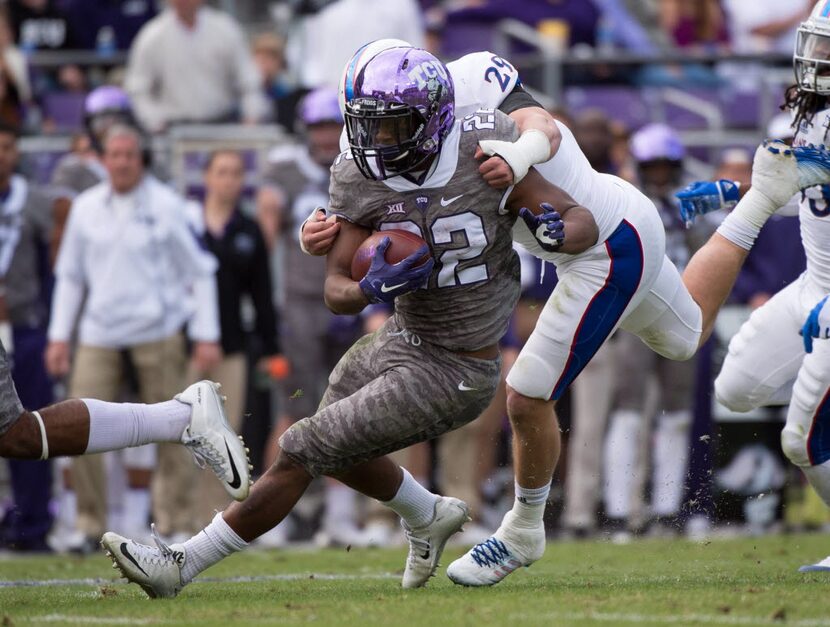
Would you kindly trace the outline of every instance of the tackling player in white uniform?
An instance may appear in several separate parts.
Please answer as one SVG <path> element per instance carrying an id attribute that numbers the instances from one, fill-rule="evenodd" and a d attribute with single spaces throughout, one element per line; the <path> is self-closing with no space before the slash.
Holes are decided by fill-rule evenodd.
<path id="1" fill-rule="evenodd" d="M 745 412 L 764 405 L 789 403 L 786 424 L 782 432 L 782 448 L 789 459 L 802 470 L 823 500 L 830 506 L 830 343 L 812 343 L 814 338 L 828 338 L 830 334 L 830 308 L 827 304 L 830 291 L 830 184 L 805 189 L 800 195 L 799 214 L 802 239 L 807 259 L 806 271 L 796 280 L 755 311 L 732 339 L 722 369 L 715 382 L 717 401 L 734 411 Z M 794 111 L 795 146 L 828 144 L 830 129 L 830 75 L 830 0 L 820 0 L 809 17 L 799 28 L 795 54 L 796 85 L 787 92 L 787 105 Z M 721 181 L 717 183 L 694 184 L 681 193 L 685 220 L 692 221 L 695 216 L 729 202 L 720 191 L 732 182 Z M 830 571 L 830 557 L 817 564 L 801 569 Z"/>
<path id="2" fill-rule="evenodd" d="M 543 134 L 525 129 L 517 143 L 484 141 L 480 144 L 483 154 L 502 157 L 484 162 L 481 172 L 489 183 L 487 164 L 505 162 L 519 179 L 534 162 L 539 172 L 590 211 L 600 231 L 596 246 L 578 255 L 569 256 L 556 253 L 559 242 L 549 238 L 550 227 L 559 217 L 552 209 L 535 221 L 517 221 L 513 238 L 537 256 L 555 263 L 560 282 L 543 311 L 535 329 L 508 376 L 508 411 L 513 429 L 516 496 L 514 506 L 492 538 L 480 544 L 450 566 L 447 573 L 453 581 L 466 585 L 493 585 L 517 568 L 539 559 L 544 552 L 545 537 L 542 517 L 560 447 L 560 437 L 554 411 L 555 403 L 611 333 L 620 325 L 638 336 L 656 352 L 671 359 L 688 359 L 711 332 L 716 312 L 727 297 L 748 250 L 718 235 L 690 263 L 683 279 L 665 255 L 665 232 L 656 208 L 641 192 L 620 178 L 594 172 L 568 128 L 555 121 L 556 129 L 544 151 L 538 139 Z M 456 88 L 456 101 L 473 109 L 496 106 L 511 114 L 511 99 L 516 98 L 518 79 L 511 64 L 490 53 L 475 53 L 447 66 Z M 755 187 L 774 197 L 789 188 L 787 199 L 802 186 L 794 155 L 774 147 L 758 150 Z M 335 240 L 335 226 L 312 221 L 300 235 L 309 250 L 318 254 L 326 251 L 320 240 Z M 348 100 L 350 84 L 373 55 L 366 50 L 389 47 L 389 42 L 377 42 L 358 51 L 344 72 L 343 96 Z M 740 221 L 745 213 L 754 213 L 760 191 L 755 192 L 735 215 L 742 233 L 748 229 Z M 830 181 L 830 174 L 824 169 L 815 180 Z M 541 116 L 548 116 L 538 105 L 532 108 Z M 782 186 L 780 172 L 790 177 Z M 310 236 L 327 233 L 316 241 Z"/>

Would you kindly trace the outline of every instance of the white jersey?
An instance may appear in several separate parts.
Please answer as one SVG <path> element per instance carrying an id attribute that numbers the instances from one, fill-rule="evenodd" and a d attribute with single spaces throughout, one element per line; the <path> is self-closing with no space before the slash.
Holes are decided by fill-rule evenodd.
<path id="1" fill-rule="evenodd" d="M 568 128 L 557 121 L 562 137 L 562 142 L 556 155 L 546 163 L 534 166 L 545 179 L 562 189 L 592 213 L 599 229 L 598 243 L 604 242 L 619 225 L 628 207 L 643 206 L 642 201 L 650 202 L 634 187 L 618 177 L 599 173 L 593 169 Z M 520 83 L 518 73 L 510 63 L 492 52 L 483 51 L 466 55 L 446 65 L 453 80 L 455 93 L 455 118 L 461 119 L 480 109 L 498 109 L 510 92 Z M 555 262 L 563 255 L 543 251 L 520 219 L 513 231 L 514 239 L 534 255 L 543 259 Z M 348 151 L 348 141 L 344 130 L 341 136 L 341 150 Z"/>
<path id="2" fill-rule="evenodd" d="M 555 157 L 544 163 L 534 166 L 545 179 L 564 190 L 580 204 L 591 212 L 598 226 L 598 244 L 603 243 L 614 231 L 623 219 L 628 209 L 639 208 L 643 211 L 653 211 L 657 216 L 657 210 L 646 196 L 629 183 L 616 176 L 600 173 L 594 170 L 579 147 L 571 131 L 561 122 L 555 121 L 563 138 Z M 537 257 L 556 263 L 568 257 L 560 253 L 551 253 L 543 251 L 522 220 L 518 220 L 513 231 L 513 238 Z"/>
<path id="3" fill-rule="evenodd" d="M 830 292 L 830 184 L 807 189 L 802 194 L 799 210 L 801 236 L 807 259 L 807 277 L 815 285 L 819 286 L 824 293 Z M 830 141 L 830 107 L 815 114 L 812 123 L 802 122 L 793 142 L 797 146 L 811 144 L 822 145 Z"/>

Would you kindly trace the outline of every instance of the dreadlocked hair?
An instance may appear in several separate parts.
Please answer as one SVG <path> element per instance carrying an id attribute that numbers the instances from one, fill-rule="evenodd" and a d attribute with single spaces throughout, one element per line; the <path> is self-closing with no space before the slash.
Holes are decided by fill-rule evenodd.
<path id="1" fill-rule="evenodd" d="M 785 93 L 785 100 L 780 109 L 784 111 L 795 111 L 795 118 L 793 124 L 793 128 L 797 131 L 800 127 L 802 120 L 811 123 L 816 112 L 825 107 L 827 102 L 827 97 L 813 92 L 806 91 L 799 89 L 798 85 L 794 84 L 787 89 Z"/>

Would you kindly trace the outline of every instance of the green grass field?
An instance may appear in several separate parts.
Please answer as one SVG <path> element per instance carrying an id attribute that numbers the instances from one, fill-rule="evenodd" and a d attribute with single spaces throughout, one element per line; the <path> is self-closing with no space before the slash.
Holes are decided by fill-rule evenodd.
<path id="1" fill-rule="evenodd" d="M 798 574 L 797 566 L 830 554 L 830 538 L 818 535 L 795 535 L 735 540 L 716 540 L 701 544 L 679 541 L 639 541 L 622 547 L 597 541 L 550 544 L 545 559 L 491 589 L 467 589 L 454 586 L 441 571 L 425 590 L 402 591 L 398 585 L 405 550 L 252 551 L 236 555 L 205 573 L 206 581 L 192 583 L 176 600 L 149 601 L 138 587 L 119 582 L 104 555 L 91 557 L 0 558 L 0 626 L 80 624 L 121 625 L 355 625 L 406 625 L 436 627 L 447 625 L 749 625 L 830 626 L 830 576 Z M 51 585 L 9 586 L 9 582 L 48 581 Z M 462 553 L 461 549 L 447 549 L 444 564 Z"/>

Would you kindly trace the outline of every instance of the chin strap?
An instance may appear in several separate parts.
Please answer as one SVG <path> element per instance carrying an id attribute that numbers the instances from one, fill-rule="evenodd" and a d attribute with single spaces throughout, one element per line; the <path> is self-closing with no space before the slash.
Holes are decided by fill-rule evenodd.
<path id="1" fill-rule="evenodd" d="M 32 414 L 36 419 L 41 433 L 42 449 L 40 460 L 47 460 L 49 457 L 49 450 L 45 426 L 44 422 L 41 416 L 38 411 L 33 411 Z"/>

